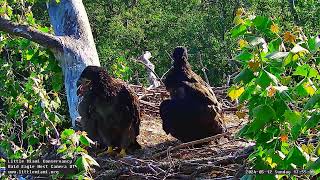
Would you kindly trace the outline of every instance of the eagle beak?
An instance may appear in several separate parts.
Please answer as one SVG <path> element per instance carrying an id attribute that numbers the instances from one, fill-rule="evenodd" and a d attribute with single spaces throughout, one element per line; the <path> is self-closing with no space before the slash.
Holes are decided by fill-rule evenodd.
<path id="1" fill-rule="evenodd" d="M 82 78 L 78 80 L 76 84 L 77 86 L 77 96 L 83 96 L 84 92 L 88 89 L 87 88 L 89 85 L 91 81 L 87 79 L 83 78 Z"/>
<path id="2" fill-rule="evenodd" d="M 82 96 L 83 95 L 82 88 L 83 90 L 82 85 L 83 84 L 77 85 L 78 88 L 77 89 L 77 96 Z"/>

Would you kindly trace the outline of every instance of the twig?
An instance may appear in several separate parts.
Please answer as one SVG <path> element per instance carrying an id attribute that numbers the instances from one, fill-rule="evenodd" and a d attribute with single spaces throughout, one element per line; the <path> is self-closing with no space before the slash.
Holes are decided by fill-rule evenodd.
<path id="1" fill-rule="evenodd" d="M 49 123 L 52 128 L 52 129 L 54 132 L 57 142 L 57 144 L 60 144 L 60 136 L 58 130 L 57 131 L 56 127 L 50 119 L 43 113 L 42 114 L 42 115 Z"/>
<path id="2" fill-rule="evenodd" d="M 152 103 L 142 100 L 140 100 L 140 103 L 150 106 L 154 108 L 159 109 L 159 108 L 156 104 Z"/>
<path id="3" fill-rule="evenodd" d="M 185 143 L 183 143 L 177 146 L 168 148 L 168 149 L 159 153 L 155 154 L 152 158 L 157 158 L 162 156 L 170 152 L 180 149 L 192 146 L 199 144 L 206 143 L 224 136 L 232 134 L 230 132 L 226 132 L 226 133 L 219 134 L 209 137 L 193 141 Z"/>
<path id="4" fill-rule="evenodd" d="M 222 108 L 222 111 L 225 112 L 229 111 L 232 112 L 238 111 L 238 108 L 236 106 L 232 107 Z"/>
<path id="5" fill-rule="evenodd" d="M 161 81 L 167 73 L 174 67 L 172 66 L 161 76 Z"/>
<path id="6" fill-rule="evenodd" d="M 200 52 L 198 53 L 200 64 L 202 68 L 201 70 L 203 71 L 205 79 L 208 85 L 210 86 L 209 80 L 207 75 L 206 72 L 206 68 L 203 64 L 201 53 Z"/>
<path id="7" fill-rule="evenodd" d="M 137 62 L 144 65 L 144 66 L 154 74 L 161 83 L 162 84 L 164 84 L 161 79 L 154 70 L 153 70 L 148 66 L 142 62 L 136 59 L 132 58 L 130 59 L 133 60 L 135 62 Z"/>

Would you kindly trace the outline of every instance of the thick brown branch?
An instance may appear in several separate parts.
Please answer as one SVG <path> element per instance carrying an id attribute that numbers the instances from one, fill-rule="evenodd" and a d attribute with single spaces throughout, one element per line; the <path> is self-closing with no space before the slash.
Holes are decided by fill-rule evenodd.
<path id="1" fill-rule="evenodd" d="M 20 25 L 16 23 L 14 23 L 1 17 L 0 18 L 0 31 L 4 31 L 4 32 L 28 39 L 41 45 L 48 48 L 56 50 L 62 50 L 62 45 L 58 37 L 55 36 L 47 33 L 44 33 L 31 27 L 24 25 Z"/>

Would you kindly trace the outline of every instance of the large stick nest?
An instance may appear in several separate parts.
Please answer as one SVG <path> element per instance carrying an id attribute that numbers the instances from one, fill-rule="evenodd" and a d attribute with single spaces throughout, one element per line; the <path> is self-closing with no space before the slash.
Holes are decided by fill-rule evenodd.
<path id="1" fill-rule="evenodd" d="M 163 86 L 155 89 L 146 89 L 140 86 L 135 86 L 131 86 L 139 97 L 143 116 L 140 129 L 140 134 L 138 138 L 139 143 L 142 145 L 142 149 L 135 152 L 123 158 L 104 156 L 96 159 L 101 166 L 95 174 L 95 179 L 192 179 L 196 178 L 215 179 L 229 179 L 238 178 L 243 175 L 245 166 L 245 160 L 252 151 L 252 144 L 242 139 L 234 139 L 235 133 L 240 129 L 242 124 L 245 120 L 229 113 L 224 115 L 224 119 L 227 128 L 227 132 L 223 134 L 188 143 L 182 143 L 167 134 L 162 130 L 162 126 L 159 114 L 159 104 L 165 99 L 169 97 L 169 95 Z M 218 98 L 223 105 L 224 109 L 233 110 L 235 105 L 226 98 L 226 87 L 213 88 Z M 204 142 L 209 142 L 205 145 L 200 146 L 198 145 Z"/>

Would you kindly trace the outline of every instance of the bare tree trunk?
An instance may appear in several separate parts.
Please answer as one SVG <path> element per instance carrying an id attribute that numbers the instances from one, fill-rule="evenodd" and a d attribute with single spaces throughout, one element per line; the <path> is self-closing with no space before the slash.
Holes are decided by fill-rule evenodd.
<path id="1" fill-rule="evenodd" d="M 72 120 L 72 126 L 75 127 L 75 121 L 79 116 L 77 110 L 78 98 L 76 94 L 77 87 L 76 86 L 76 82 L 84 68 L 89 65 L 101 66 L 99 60 L 87 15 L 85 9 L 81 0 L 62 0 L 58 3 L 54 0 L 50 0 L 47 5 L 52 26 L 54 27 L 55 36 L 47 33 L 43 33 L 33 28 L 26 26 L 13 23 L 5 19 L 0 17 L 0 30 L 15 35 L 26 38 L 52 50 L 57 60 L 59 61 L 64 73 L 64 79 L 70 115 Z"/>
<path id="2" fill-rule="evenodd" d="M 97 52 L 93 38 L 88 18 L 83 4 L 81 0 L 62 0 L 57 4 L 55 0 L 51 0 L 48 4 L 48 8 L 49 14 L 51 21 L 56 36 L 62 36 L 61 41 L 63 45 L 63 51 L 55 53 L 55 57 L 59 60 L 64 73 L 65 81 L 64 80 L 65 85 L 70 115 L 72 120 L 72 126 L 75 127 L 75 120 L 79 115 L 77 109 L 78 98 L 76 94 L 77 87 L 76 86 L 76 82 L 84 68 L 89 65 L 93 65 L 100 66 L 99 58 Z"/>

